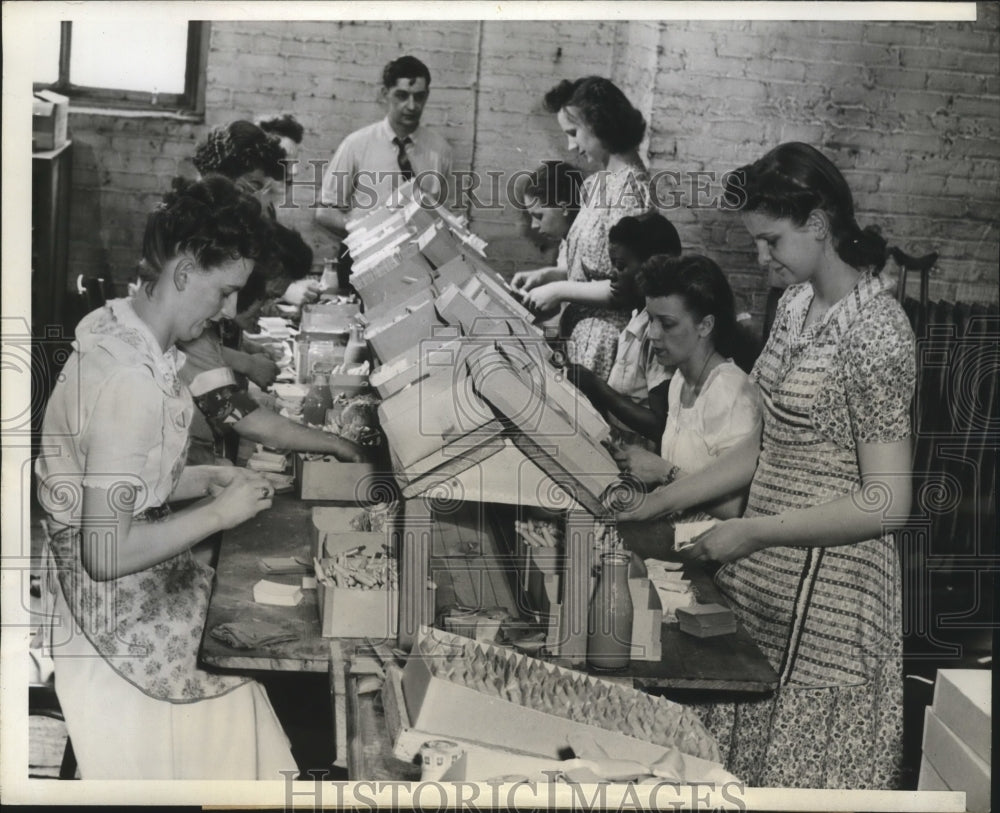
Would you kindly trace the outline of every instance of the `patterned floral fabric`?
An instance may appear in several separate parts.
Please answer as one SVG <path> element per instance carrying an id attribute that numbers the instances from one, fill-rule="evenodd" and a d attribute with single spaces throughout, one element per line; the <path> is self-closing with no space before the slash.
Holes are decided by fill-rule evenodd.
<path id="1" fill-rule="evenodd" d="M 622 217 L 638 215 L 650 209 L 650 177 L 642 165 L 629 165 L 613 172 L 603 171 L 595 173 L 585 180 L 581 192 L 581 208 L 560 250 L 558 265 L 568 270 L 568 280 L 578 282 L 614 279 L 617 273 L 611 263 L 608 248 L 608 232 Z M 562 334 L 570 340 L 568 349 L 570 360 L 590 369 L 604 380 L 608 378 L 615 359 L 619 333 L 630 322 L 632 302 L 624 302 L 620 308 L 594 306 L 571 303 L 565 308 L 562 319 Z"/>
<path id="2" fill-rule="evenodd" d="M 720 567 L 715 581 L 781 678 L 776 694 L 749 704 L 699 706 L 704 721 L 728 753 L 727 768 L 753 786 L 892 788 L 898 783 L 902 745 L 901 580 L 898 561 L 891 536 L 826 548 L 771 547 Z M 861 492 L 857 442 L 894 442 L 910 437 L 910 406 L 915 382 L 915 344 L 906 316 L 888 292 L 890 281 L 864 273 L 852 291 L 813 326 L 803 327 L 813 292 L 810 284 L 792 286 L 783 294 L 774 328 L 751 376 L 760 386 L 765 412 L 762 452 L 750 492 L 746 516 L 772 515 L 828 502 L 855 492 L 873 510 L 879 510 L 878 495 Z"/>
<path id="3" fill-rule="evenodd" d="M 212 587 L 212 569 L 196 561 L 188 551 L 143 571 L 105 582 L 94 582 L 82 567 L 80 545 L 82 485 L 104 488 L 113 504 L 118 488 L 136 489 L 134 521 L 157 516 L 181 476 L 187 450 L 187 431 L 192 412 L 191 396 L 176 375 L 184 355 L 174 349 L 162 353 L 154 336 L 134 311 L 129 300 L 115 300 L 82 320 L 77 330 L 78 349 L 66 364 L 65 378 L 53 391 L 43 425 L 44 444 L 58 446 L 60 454 L 40 456 L 37 467 L 40 501 L 55 523 L 50 548 L 62 593 L 86 637 L 116 672 L 152 698 L 174 702 L 190 702 L 226 693 L 246 683 L 247 679 L 209 674 L 197 667 L 196 659 Z M 45 591 L 48 612 L 55 606 L 51 591 Z"/>

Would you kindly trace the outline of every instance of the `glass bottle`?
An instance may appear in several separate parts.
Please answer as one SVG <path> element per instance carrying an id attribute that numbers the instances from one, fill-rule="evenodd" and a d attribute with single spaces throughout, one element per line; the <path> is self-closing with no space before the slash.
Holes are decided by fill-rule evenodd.
<path id="1" fill-rule="evenodd" d="M 611 552 L 601 555 L 601 567 L 596 588 L 590 604 L 588 617 L 587 660 L 591 667 L 608 670 L 621 669 L 628 665 L 630 658 L 633 609 L 628 583 L 630 555 L 624 552 Z"/>

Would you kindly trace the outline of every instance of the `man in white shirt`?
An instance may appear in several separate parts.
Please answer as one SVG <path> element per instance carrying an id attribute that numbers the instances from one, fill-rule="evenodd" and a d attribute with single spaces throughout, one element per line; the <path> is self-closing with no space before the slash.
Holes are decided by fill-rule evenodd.
<path id="1" fill-rule="evenodd" d="M 316 210 L 316 220 L 340 239 L 346 236 L 348 221 L 393 201 L 394 190 L 412 178 L 432 200 L 444 203 L 452 162 L 452 148 L 442 136 L 419 124 L 429 93 L 430 73 L 426 65 L 413 56 L 403 56 L 389 63 L 383 70 L 381 96 L 387 112 L 386 118 L 350 133 L 336 150 L 324 175 L 321 201 L 325 206 Z M 338 270 L 341 286 L 345 286 L 349 259 L 342 251 Z"/>

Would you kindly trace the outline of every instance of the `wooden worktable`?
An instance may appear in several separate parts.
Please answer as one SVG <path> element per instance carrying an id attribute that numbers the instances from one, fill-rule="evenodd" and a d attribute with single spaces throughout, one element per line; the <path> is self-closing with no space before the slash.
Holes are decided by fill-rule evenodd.
<path id="1" fill-rule="evenodd" d="M 302 575 L 266 575 L 258 568 L 260 558 L 292 556 L 311 561 L 310 544 L 311 510 L 316 503 L 302 501 L 290 495 L 275 496 L 272 508 L 224 534 L 216 570 L 216 581 L 209 606 L 200 654 L 201 660 L 211 667 L 247 671 L 292 671 L 325 672 L 329 669 L 330 639 L 321 638 L 316 590 L 303 590 L 303 598 L 296 607 L 287 607 L 257 604 L 252 595 L 253 585 L 261 579 L 288 584 L 301 584 Z M 215 626 L 234 621 L 257 621 L 273 623 L 298 635 L 296 640 L 245 650 L 233 648 L 211 636 L 210 632 Z"/>
<path id="2" fill-rule="evenodd" d="M 632 661 L 622 673 L 631 677 L 636 687 L 674 689 L 766 693 L 777 687 L 778 676 L 747 631 L 739 624 L 736 633 L 706 638 L 698 638 L 682 632 L 677 622 L 661 624 L 662 657 L 659 662 Z M 681 557 L 663 551 L 672 547 L 673 536 L 672 527 L 663 522 L 619 523 L 618 530 L 624 544 L 643 556 L 657 550 L 658 558 L 682 561 Z M 715 603 L 728 606 L 712 579 L 700 565 L 692 563 L 684 565 L 684 575 L 688 579 L 699 603 Z"/>

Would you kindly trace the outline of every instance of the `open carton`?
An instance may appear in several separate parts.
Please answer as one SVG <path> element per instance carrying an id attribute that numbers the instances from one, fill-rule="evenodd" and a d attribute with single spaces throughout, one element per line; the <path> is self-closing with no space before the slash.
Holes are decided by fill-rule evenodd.
<path id="1" fill-rule="evenodd" d="M 360 503 L 379 502 L 379 495 L 391 488 L 391 475 L 377 471 L 373 463 L 361 463 L 341 462 L 331 455 L 320 458 L 308 458 L 303 453 L 297 452 L 293 456 L 293 468 L 296 486 L 296 494 L 300 499 L 342 501 Z"/>
<path id="2" fill-rule="evenodd" d="M 399 589 L 367 589 L 333 586 L 317 580 L 317 595 L 321 632 L 324 637 L 370 637 L 374 639 L 395 638 L 398 626 Z M 386 556 L 390 552 L 382 546 L 390 543 L 391 535 L 385 532 L 366 532 L 353 530 L 351 519 L 364 512 L 360 506 L 348 507 L 318 507 L 313 509 L 312 524 L 313 555 L 323 564 L 328 564 L 337 555 L 364 545 L 367 552 L 382 549 Z"/>
<path id="3" fill-rule="evenodd" d="M 627 687 L 480 642 L 422 627 L 404 670 L 402 688 L 410 727 L 439 737 L 461 739 L 557 759 L 565 757 L 573 742 L 590 741 L 617 759 L 632 760 L 648 766 L 658 762 L 669 747 L 719 767 L 720 757 L 718 746 L 690 709 Z M 486 680 L 509 685 L 523 671 L 534 675 L 530 684 L 518 680 L 521 692 L 544 691 L 551 696 L 565 695 L 567 705 L 557 713 L 545 711 L 438 676 L 442 669 L 440 650 L 453 653 L 452 657 L 486 664 Z M 613 698 L 623 717 L 618 731 L 572 718 L 581 710 L 574 705 L 566 686 L 589 698 Z M 637 732 L 642 725 L 654 730 L 660 742 L 651 742 L 622 732 L 621 727 Z M 642 716 L 646 707 L 655 710 L 657 717 L 672 721 L 664 730 Z"/>

